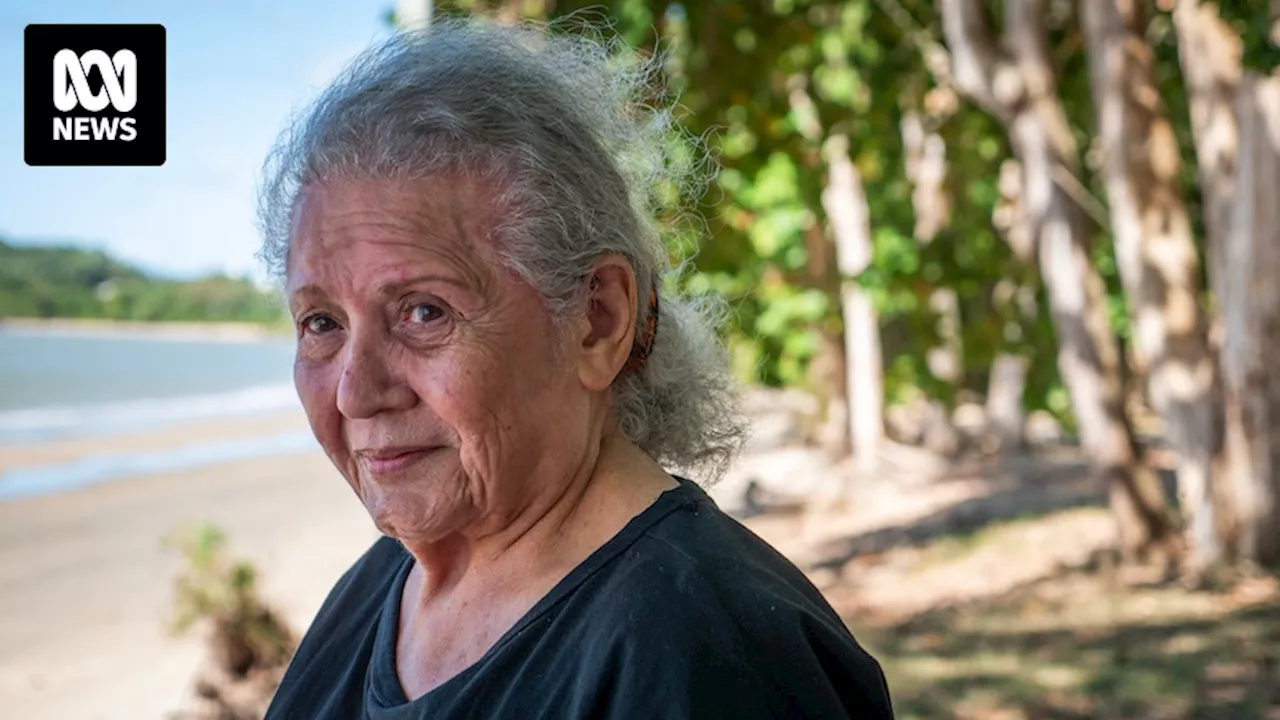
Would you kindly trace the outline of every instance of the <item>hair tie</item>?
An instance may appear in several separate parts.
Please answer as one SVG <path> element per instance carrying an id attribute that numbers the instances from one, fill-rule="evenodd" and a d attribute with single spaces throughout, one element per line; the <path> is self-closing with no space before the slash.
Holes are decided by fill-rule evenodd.
<path id="1" fill-rule="evenodd" d="M 628 375 L 639 373 L 652 352 L 659 323 L 659 296 L 655 282 L 649 291 L 648 312 L 644 325 L 643 332 L 639 334 L 633 342 L 632 350 L 622 372 Z"/>

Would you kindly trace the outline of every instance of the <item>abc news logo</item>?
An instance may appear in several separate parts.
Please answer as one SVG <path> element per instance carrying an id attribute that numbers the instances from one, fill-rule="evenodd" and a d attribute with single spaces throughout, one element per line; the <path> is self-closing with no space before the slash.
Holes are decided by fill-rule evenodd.
<path id="1" fill-rule="evenodd" d="M 54 56 L 54 105 L 60 112 L 69 113 L 80 107 L 87 111 L 96 113 L 105 109 L 109 103 L 118 113 L 128 113 L 137 106 L 137 74 L 136 55 L 130 50 L 121 50 L 111 57 L 101 50 L 92 50 L 79 57 L 73 50 L 62 50 Z M 132 141 L 137 137 L 135 117 L 94 117 L 54 117 L 54 140 L 113 140 Z M 91 91 L 85 68 L 97 68 L 103 79 L 103 89 L 96 94 Z"/>
<path id="2" fill-rule="evenodd" d="M 72 166 L 107 165 L 119 166 L 162 165 L 165 161 L 165 31 L 162 25 L 28 25 L 25 34 L 25 159 L 28 165 Z"/>

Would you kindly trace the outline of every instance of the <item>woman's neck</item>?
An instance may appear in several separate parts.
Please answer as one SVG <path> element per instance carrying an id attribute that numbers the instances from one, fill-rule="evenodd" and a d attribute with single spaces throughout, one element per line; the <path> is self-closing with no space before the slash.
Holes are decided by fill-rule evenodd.
<path id="1" fill-rule="evenodd" d="M 615 431 L 604 438 L 597 453 L 562 481 L 540 488 L 497 529 L 486 531 L 464 530 L 433 542 L 404 542 L 418 565 L 410 579 L 420 584 L 404 597 L 414 597 L 416 609 L 424 609 L 439 598 L 459 595 L 480 598 L 494 595 L 523 594 L 531 588 L 550 587 L 621 530 L 631 520 L 677 483 L 650 457 Z M 471 528 L 484 526 L 482 517 Z"/>
<path id="2" fill-rule="evenodd" d="M 416 559 L 401 594 L 396 654 L 397 674 L 407 697 L 417 698 L 473 664 L 568 574 L 654 502 L 665 491 L 678 485 L 651 458 L 619 435 L 603 443 L 590 473 L 579 473 L 522 512 L 497 532 L 473 536 L 458 533 L 440 542 L 406 546 Z"/>

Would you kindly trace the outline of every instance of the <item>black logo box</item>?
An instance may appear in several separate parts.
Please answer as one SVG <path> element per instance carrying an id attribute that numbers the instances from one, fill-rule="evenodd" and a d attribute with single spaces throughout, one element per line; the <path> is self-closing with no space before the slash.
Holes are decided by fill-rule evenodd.
<path id="1" fill-rule="evenodd" d="M 161 24 L 87 24 L 69 25 L 34 24 L 26 26 L 24 38 L 24 156 L 29 166 L 161 166 L 166 160 L 166 32 Z M 137 104 L 129 113 L 119 113 L 109 104 L 102 111 L 91 113 L 78 106 L 65 114 L 54 106 L 54 56 L 66 48 L 80 55 L 91 50 L 102 50 L 110 57 L 125 48 L 135 53 L 137 70 Z M 54 118 L 100 117 L 109 122 L 111 118 L 133 118 L 136 137 L 131 140 L 54 140 Z M 89 69 L 88 78 L 91 90 L 101 92 L 103 82 L 97 69 Z"/>

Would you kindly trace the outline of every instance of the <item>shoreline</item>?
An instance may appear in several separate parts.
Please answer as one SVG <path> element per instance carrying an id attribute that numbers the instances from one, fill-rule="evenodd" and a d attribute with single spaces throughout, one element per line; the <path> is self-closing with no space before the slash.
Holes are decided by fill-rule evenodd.
<path id="1" fill-rule="evenodd" d="M 207 467 L 298 456 L 320 451 L 300 408 L 226 417 L 194 419 L 112 434 L 75 436 L 38 442 L 9 444 L 0 441 L 0 506 L 34 497 L 60 496 L 98 485 L 111 484 L 154 475 L 194 472 Z"/>
<path id="2" fill-rule="evenodd" d="M 156 340 L 234 342 L 255 342 L 266 340 L 291 338 L 291 333 L 287 327 L 261 323 L 232 321 L 139 321 L 98 318 L 44 318 L 0 317 L 0 332 L 10 331 L 47 336 L 94 336 L 120 338 L 132 337 Z"/>
<path id="3" fill-rule="evenodd" d="M 242 415 L 192 419 L 112 433 L 74 435 L 19 442 L 0 442 L 0 478 L 10 471 L 22 471 L 62 465 L 96 457 L 130 454 L 146 455 L 180 448 L 187 445 L 259 438 L 308 429 L 306 418 L 300 408 L 289 408 Z"/>
<path id="4" fill-rule="evenodd" d="M 183 559 L 162 543 L 176 530 L 209 522 L 222 528 L 229 538 L 229 558 L 250 560 L 260 573 L 262 596 L 281 611 L 294 631 L 302 632 L 336 580 L 378 536 L 366 511 L 323 454 L 318 451 L 292 456 L 233 462 L 127 479 L 69 491 L 0 503 L 0 705 L 3 715 L 18 718 L 100 718 L 108 720 L 164 717 L 188 703 L 195 673 L 207 650 L 199 632 L 176 638 L 166 630 L 173 614 L 173 581 Z"/>
<path id="5" fill-rule="evenodd" d="M 234 460 L 125 476 L 118 480 L 0 502 L 0 707 L 15 717 L 120 720 L 163 717 L 187 704 L 192 695 L 192 682 L 207 650 L 199 632 L 175 638 L 166 629 L 173 612 L 173 581 L 184 560 L 163 541 L 184 528 L 211 522 L 229 537 L 228 558 L 250 560 L 258 570 L 263 598 L 280 610 L 295 632 L 302 634 L 335 582 L 379 536 L 364 506 L 320 448 L 294 454 Z M 32 467 L 109 451 L 164 452 L 190 443 L 260 437 L 282 432 L 308 432 L 305 414 L 297 410 L 254 419 L 216 420 L 164 428 L 116 438 L 92 438 L 0 450 L 10 465 Z M 734 490 L 717 486 L 715 498 Z"/>

